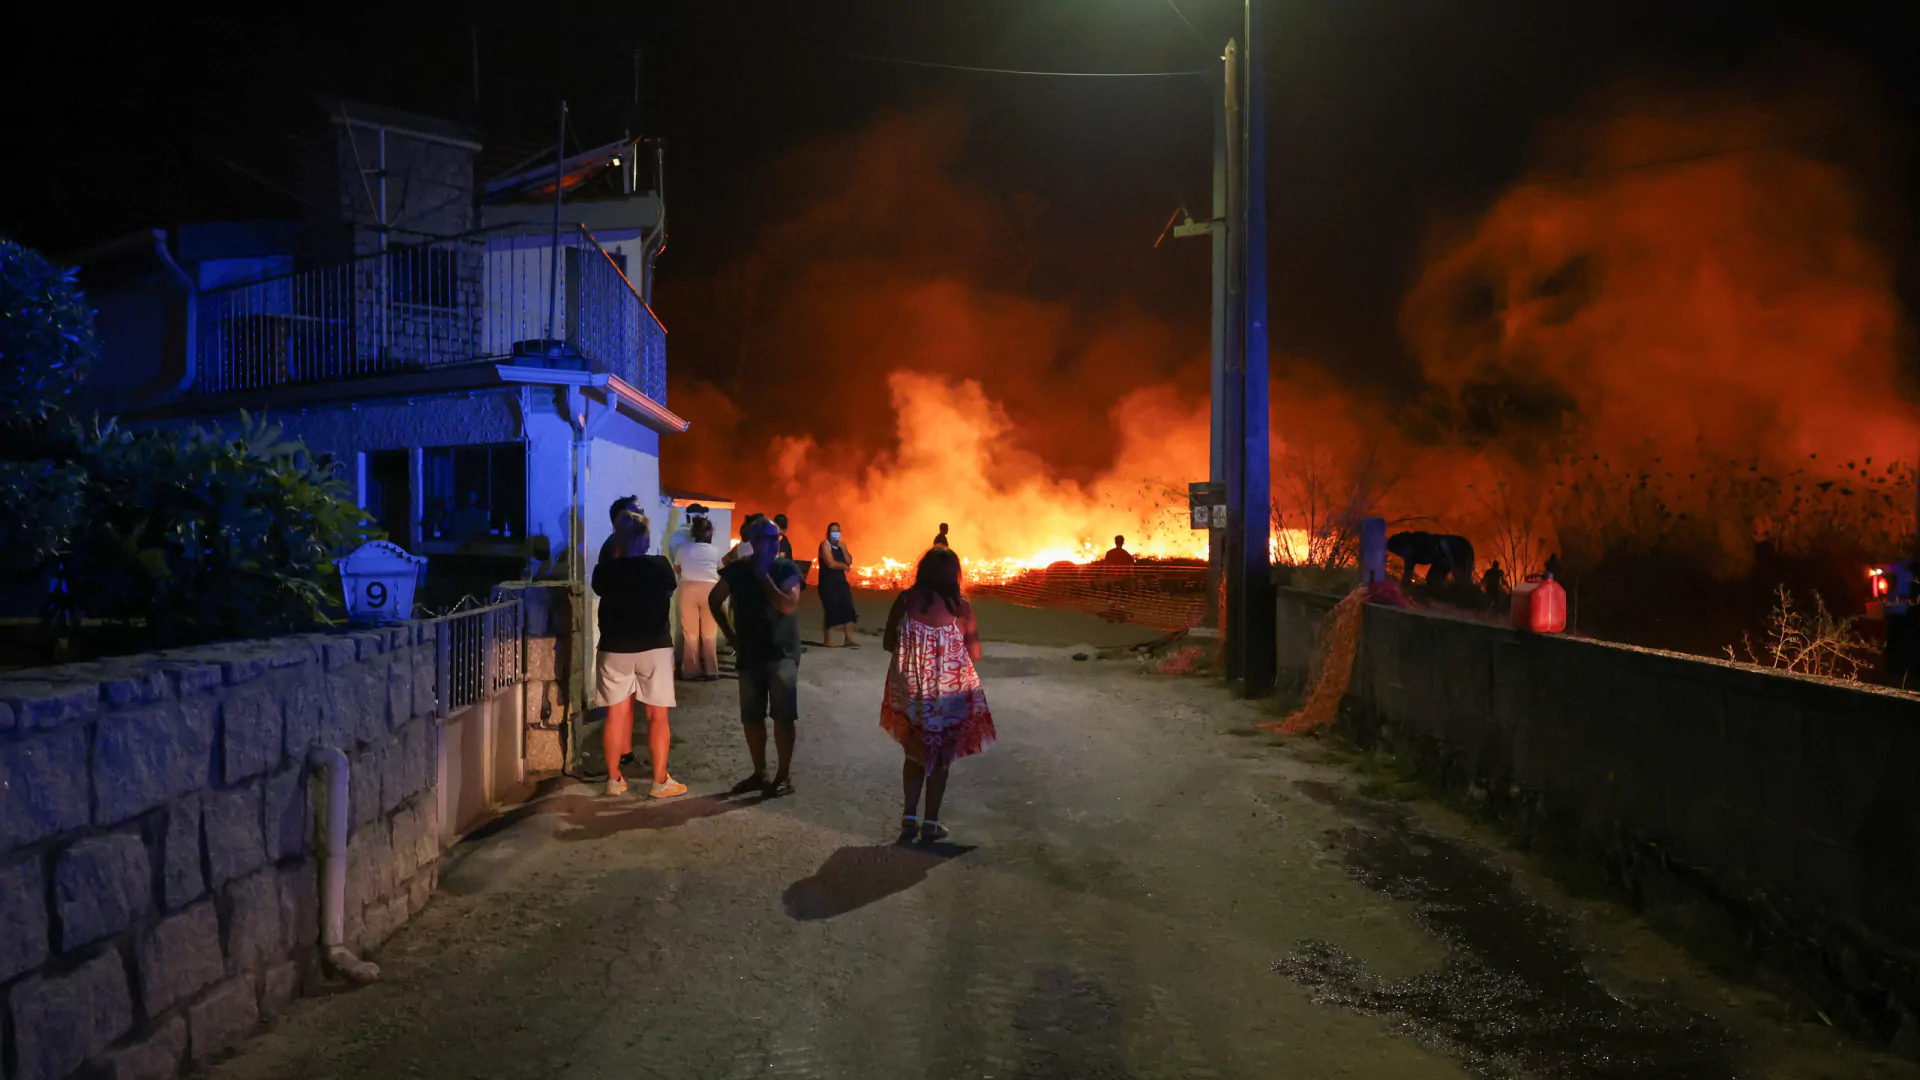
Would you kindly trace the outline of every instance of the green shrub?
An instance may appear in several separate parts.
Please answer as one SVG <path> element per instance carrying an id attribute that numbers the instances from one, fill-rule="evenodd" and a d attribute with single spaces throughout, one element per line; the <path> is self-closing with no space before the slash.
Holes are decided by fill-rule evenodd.
<path id="1" fill-rule="evenodd" d="M 74 272 L 55 267 L 36 252 L 9 240 L 0 239 L 0 437 L 19 438 L 21 428 L 53 420 L 98 356 L 93 315 L 75 281 Z"/>
<path id="2" fill-rule="evenodd" d="M 241 415 L 238 427 L 126 431 L 111 421 L 75 418 L 70 411 L 70 396 L 98 355 L 92 316 L 70 273 L 12 242 L 0 240 L 0 579 L 47 592 L 42 614 L 58 655 L 177 645 L 310 629 L 324 623 L 339 597 L 334 557 L 376 536 L 329 461 L 315 460 L 299 442 L 284 439 L 278 428 Z M 83 626 L 90 639 L 71 649 Z"/>
<path id="3" fill-rule="evenodd" d="M 82 438 L 79 457 L 88 478 L 81 524 L 54 569 L 55 591 L 67 620 L 79 617 L 145 627 L 137 637 L 152 645 L 298 631 L 320 625 L 339 598 L 334 558 L 376 535 L 328 462 L 314 460 L 300 443 L 283 439 L 278 428 L 242 415 L 238 429 L 194 428 L 129 433 L 109 425 Z"/>

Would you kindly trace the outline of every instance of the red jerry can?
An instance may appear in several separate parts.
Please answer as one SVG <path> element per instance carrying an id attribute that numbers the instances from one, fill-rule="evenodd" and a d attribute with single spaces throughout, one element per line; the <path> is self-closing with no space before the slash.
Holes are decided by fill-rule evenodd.
<path id="1" fill-rule="evenodd" d="M 1510 615 L 1512 628 L 1525 632 L 1556 633 L 1563 632 L 1566 624 L 1566 595 L 1564 589 L 1549 576 L 1533 575 L 1512 591 Z"/>

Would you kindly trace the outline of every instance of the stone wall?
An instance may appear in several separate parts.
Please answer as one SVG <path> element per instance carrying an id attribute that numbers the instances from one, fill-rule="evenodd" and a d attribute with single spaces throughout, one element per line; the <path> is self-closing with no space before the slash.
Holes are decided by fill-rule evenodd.
<path id="1" fill-rule="evenodd" d="M 577 625 L 581 610 L 578 592 L 565 582 L 551 583 L 506 583 L 495 590 L 494 601 L 518 598 L 523 602 L 526 641 L 525 724 L 525 767 L 528 773 L 557 772 L 564 768 L 571 720 L 582 693 Z"/>
<path id="2" fill-rule="evenodd" d="M 1340 597 L 1323 593 L 1282 587 L 1276 590 L 1276 643 L 1278 658 L 1276 673 L 1276 690 L 1282 694 L 1303 691 L 1318 673 L 1316 636 L 1321 620 L 1339 602 Z"/>
<path id="3" fill-rule="evenodd" d="M 322 774 L 310 775 L 305 763 L 310 746 L 335 746 L 349 753 L 352 780 L 347 935 L 356 951 L 377 947 L 424 905 L 435 884 L 440 851 L 435 800 L 437 739 L 433 623 L 185 650 L 9 674 L 0 683 L 0 1000 L 5 1001 L 0 1070 L 9 1080 L 54 1080 L 79 1072 L 115 1078 L 169 1077 L 230 1049 L 319 978 Z"/>
<path id="4" fill-rule="evenodd" d="M 1558 635 L 1522 635 L 1498 626 L 1376 606 L 1369 607 L 1343 722 L 1359 743 L 1386 747 L 1415 761 L 1432 787 L 1499 820 L 1522 845 L 1559 858 L 1567 869 L 1591 871 L 1660 924 L 1714 960 L 1800 999 L 1837 1023 L 1920 1057 L 1920 759 L 1920 696 Z M 1282 667 L 1302 668 L 1298 631 L 1280 657 Z M 1310 619 L 1315 606 L 1296 599 L 1281 611 Z"/>

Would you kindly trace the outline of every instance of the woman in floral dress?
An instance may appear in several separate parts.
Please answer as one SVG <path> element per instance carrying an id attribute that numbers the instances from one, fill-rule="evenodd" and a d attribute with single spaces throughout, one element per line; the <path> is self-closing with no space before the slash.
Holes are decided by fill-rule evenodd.
<path id="1" fill-rule="evenodd" d="M 940 821 L 941 804 L 952 761 L 979 752 L 994 741 L 995 729 L 974 663 L 982 652 L 973 611 L 960 592 L 960 561 L 950 549 L 932 548 L 919 560 L 914 585 L 900 594 L 889 613 L 884 640 L 891 657 L 881 715 L 881 727 L 902 746 L 904 803 L 899 840 L 930 842 L 947 838 L 949 831 Z M 922 786 L 926 793 L 926 816 L 918 815 Z"/>

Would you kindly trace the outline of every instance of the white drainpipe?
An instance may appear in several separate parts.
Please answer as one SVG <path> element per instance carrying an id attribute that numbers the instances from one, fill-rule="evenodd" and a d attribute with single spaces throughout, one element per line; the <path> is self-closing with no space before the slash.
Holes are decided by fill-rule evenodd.
<path id="1" fill-rule="evenodd" d="M 181 392 L 190 392 L 197 377 L 198 290 L 193 278 L 185 272 L 173 258 L 167 247 L 168 237 L 164 230 L 154 229 L 153 233 L 155 254 L 167 273 L 186 295 L 185 346 L 182 376 L 176 387 Z"/>
<path id="2" fill-rule="evenodd" d="M 348 759 L 341 749 L 330 747 L 313 747 L 308 756 L 309 767 L 328 773 L 327 820 L 327 847 L 324 877 L 322 921 L 324 958 L 330 966 L 353 982 L 369 983 L 379 979 L 379 968 L 355 955 L 346 944 L 344 929 L 350 812 L 350 776 Z"/>

